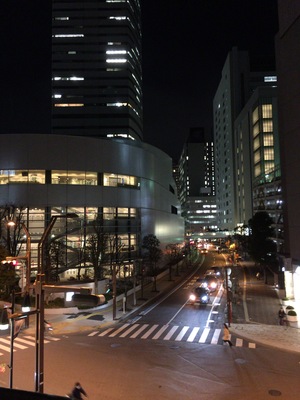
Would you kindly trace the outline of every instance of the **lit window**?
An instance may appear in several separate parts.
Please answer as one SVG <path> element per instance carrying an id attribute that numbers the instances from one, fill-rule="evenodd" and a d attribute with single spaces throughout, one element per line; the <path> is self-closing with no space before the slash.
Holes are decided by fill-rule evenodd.
<path id="1" fill-rule="evenodd" d="M 253 143 L 253 149 L 254 151 L 258 149 L 260 146 L 260 138 L 258 137 L 256 137 Z"/>
<path id="2" fill-rule="evenodd" d="M 103 182 L 104 186 L 108 186 L 127 187 L 140 187 L 140 182 L 138 178 L 134 176 L 123 175 L 119 175 L 106 173 L 104 175 Z"/>
<path id="3" fill-rule="evenodd" d="M 277 82 L 277 76 L 265 76 L 264 78 L 264 82 Z"/>
<path id="4" fill-rule="evenodd" d="M 126 63 L 127 61 L 127 59 L 121 58 L 117 59 L 117 58 L 115 59 L 106 59 L 106 62 L 109 63 Z"/>
<path id="5" fill-rule="evenodd" d="M 259 133 L 259 123 L 257 122 L 253 127 L 253 137 L 255 138 Z"/>
<path id="6" fill-rule="evenodd" d="M 114 20 L 126 20 L 127 17 L 125 16 L 110 16 L 109 19 Z"/>
<path id="7" fill-rule="evenodd" d="M 264 120 L 263 123 L 263 132 L 273 132 L 273 121 L 271 120 Z"/>
<path id="8" fill-rule="evenodd" d="M 45 184 L 45 171 L 43 170 L 0 170 L 0 184 L 17 183 L 32 183 Z"/>
<path id="9" fill-rule="evenodd" d="M 54 184 L 59 184 L 80 185 L 97 185 L 97 173 L 95 172 L 75 171 L 53 170 L 51 176 L 51 183 Z"/>
<path id="10" fill-rule="evenodd" d="M 264 134 L 263 141 L 265 147 L 270 146 L 274 146 L 274 139 L 273 134 Z"/>
<path id="11" fill-rule="evenodd" d="M 64 38 L 77 37 L 84 37 L 84 35 L 82 34 L 55 34 L 57 35 L 52 35 L 52 37 Z"/>
<path id="12" fill-rule="evenodd" d="M 258 107 L 255 107 L 257 108 L 253 111 L 252 116 L 252 123 L 253 125 L 258 121 L 259 117 Z"/>
<path id="13" fill-rule="evenodd" d="M 256 163 L 260 162 L 261 158 L 260 151 L 256 151 L 254 154 L 254 163 Z"/>
<path id="14" fill-rule="evenodd" d="M 272 118 L 272 104 L 266 104 L 262 105 L 262 114 L 263 118 Z"/>
<path id="15" fill-rule="evenodd" d="M 269 173 L 273 171 L 274 169 L 274 162 L 265 162 L 265 173 Z"/>
<path id="16" fill-rule="evenodd" d="M 127 53 L 126 50 L 107 50 L 106 53 L 107 54 L 111 55 L 114 54 L 125 54 Z"/>
<path id="17" fill-rule="evenodd" d="M 55 107 L 82 107 L 85 105 L 82 103 L 57 103 L 59 104 L 54 104 Z"/>
<path id="18" fill-rule="evenodd" d="M 272 148 L 266 148 L 268 149 L 264 149 L 264 159 L 267 160 L 274 160 L 274 149 Z"/>

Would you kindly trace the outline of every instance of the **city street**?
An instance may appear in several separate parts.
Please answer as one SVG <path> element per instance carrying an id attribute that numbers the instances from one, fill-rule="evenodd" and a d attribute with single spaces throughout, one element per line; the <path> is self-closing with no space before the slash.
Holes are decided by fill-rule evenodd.
<path id="1" fill-rule="evenodd" d="M 80 381 L 91 399 L 115 400 L 120 399 L 191 399 L 225 399 L 262 400 L 272 396 L 279 396 L 283 399 L 293 400 L 297 398 L 300 387 L 299 379 L 299 354 L 271 348 L 252 340 L 246 340 L 242 336 L 232 335 L 233 347 L 223 345 L 221 327 L 223 322 L 226 302 L 224 296 L 218 301 L 219 291 L 213 292 L 211 302 L 208 306 L 193 306 L 186 303 L 192 285 L 201 274 L 197 272 L 190 280 L 179 282 L 178 289 L 165 293 L 154 302 L 148 303 L 143 308 L 123 319 L 107 325 L 107 321 L 99 319 L 96 330 L 94 325 L 85 330 L 75 329 L 81 327 L 88 315 L 96 317 L 96 313 L 70 319 L 74 327 L 73 333 L 55 333 L 46 337 L 45 348 L 45 392 L 64 396 L 70 391 L 76 380 Z M 35 355 L 34 338 L 25 337 L 27 331 L 23 331 L 15 341 L 14 370 L 14 387 L 33 391 L 34 385 Z M 251 270 L 249 284 L 251 291 L 246 296 L 249 319 L 264 318 L 265 310 L 258 312 L 260 306 L 255 306 L 255 292 L 260 293 L 264 287 L 263 283 L 251 280 Z M 221 255 L 209 254 L 204 261 L 205 268 L 222 261 Z M 0 377 L 1 386 L 8 387 L 8 368 Z M 271 314 L 277 306 L 275 299 L 268 320 L 276 322 Z M 2 350 L 4 362 L 9 362 L 9 355 Z M 239 318 L 243 319 L 242 313 L 243 307 L 238 306 Z"/>

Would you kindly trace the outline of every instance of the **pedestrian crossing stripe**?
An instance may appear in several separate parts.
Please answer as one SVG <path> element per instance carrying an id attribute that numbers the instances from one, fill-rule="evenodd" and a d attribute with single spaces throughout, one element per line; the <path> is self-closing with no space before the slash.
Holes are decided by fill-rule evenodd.
<path id="1" fill-rule="evenodd" d="M 15 352 L 18 350 L 24 350 L 30 347 L 34 347 L 36 345 L 36 341 L 35 337 L 22 335 L 23 336 L 19 336 L 13 340 L 13 352 Z M 10 336 L 8 336 L 0 338 L 0 350 L 10 353 L 11 351 L 11 341 Z M 44 339 L 44 343 L 46 344 L 51 342 L 55 342 L 60 340 L 60 338 L 54 337 L 50 337 L 46 339 Z M 4 356 L 4 353 L 0 352 L 0 356 Z"/>
<path id="2" fill-rule="evenodd" d="M 93 336 L 115 338 L 115 337 L 146 340 L 145 339 L 170 341 L 173 340 L 178 342 L 183 341 L 193 343 L 212 344 L 216 345 L 219 344 L 223 344 L 222 334 L 222 330 L 218 328 L 212 328 L 206 327 L 202 328 L 199 326 L 194 327 L 186 326 L 181 327 L 177 325 L 166 325 L 160 326 L 156 324 L 151 325 L 147 324 L 137 324 L 139 323 L 132 324 L 126 323 L 117 328 L 111 327 L 104 330 L 102 332 L 94 331 L 88 334 L 88 336 L 93 337 Z M 235 347 L 241 347 L 256 348 L 256 344 L 237 337 L 231 339 Z"/>

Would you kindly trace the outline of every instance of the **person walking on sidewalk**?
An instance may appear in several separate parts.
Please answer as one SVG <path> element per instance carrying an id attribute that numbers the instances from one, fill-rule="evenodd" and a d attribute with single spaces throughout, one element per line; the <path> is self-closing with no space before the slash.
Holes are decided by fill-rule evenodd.
<path id="1" fill-rule="evenodd" d="M 83 399 L 81 395 L 82 394 L 86 397 L 88 397 L 87 394 L 79 382 L 76 382 L 71 394 L 68 396 L 73 400 L 83 400 Z"/>
<path id="2" fill-rule="evenodd" d="M 223 343 L 228 343 L 231 348 L 233 345 L 230 339 L 230 332 L 228 327 L 226 323 L 224 323 L 223 334 Z"/>
<path id="3" fill-rule="evenodd" d="M 279 322 L 280 325 L 282 325 L 286 324 L 286 314 L 282 306 L 278 312 Z"/>

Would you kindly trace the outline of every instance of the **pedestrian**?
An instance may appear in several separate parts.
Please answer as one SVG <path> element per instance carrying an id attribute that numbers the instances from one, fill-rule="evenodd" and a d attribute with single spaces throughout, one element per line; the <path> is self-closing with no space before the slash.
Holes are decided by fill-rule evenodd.
<path id="1" fill-rule="evenodd" d="M 230 332 L 228 327 L 226 323 L 224 323 L 223 334 L 223 343 L 228 343 L 231 348 L 233 345 L 230 339 Z"/>
<path id="2" fill-rule="evenodd" d="M 283 308 L 282 306 L 278 312 L 279 322 L 280 325 L 284 325 L 286 321 L 285 320 L 286 314 Z"/>
<path id="3" fill-rule="evenodd" d="M 82 394 L 86 397 L 88 397 L 87 394 L 79 382 L 76 382 L 74 387 L 70 396 L 72 400 L 83 400 L 82 396 L 80 395 Z"/>

